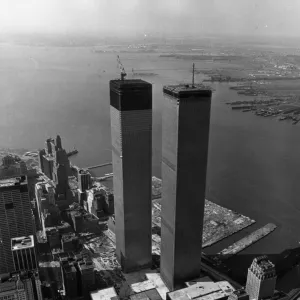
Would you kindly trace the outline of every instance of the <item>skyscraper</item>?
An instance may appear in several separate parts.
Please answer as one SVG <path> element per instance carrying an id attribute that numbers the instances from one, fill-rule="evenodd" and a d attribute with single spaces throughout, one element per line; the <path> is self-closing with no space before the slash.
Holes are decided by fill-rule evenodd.
<path id="1" fill-rule="evenodd" d="M 266 255 L 264 255 L 254 259 L 248 271 L 247 281 L 246 286 L 246 291 L 249 295 L 250 299 L 255 299 L 257 300 L 265 298 L 269 298 L 273 296 L 275 291 L 276 281 L 277 278 L 274 264 L 270 261 L 268 259 Z"/>
<path id="2" fill-rule="evenodd" d="M 0 273 L 13 272 L 15 269 L 11 246 L 11 239 L 16 237 L 34 235 L 34 228 L 32 218 L 32 214 L 28 192 L 27 182 L 24 176 L 20 178 L 13 178 L 0 181 L 0 262 Z"/>
<path id="3" fill-rule="evenodd" d="M 67 296 L 71 299 L 77 297 L 78 297 L 78 288 L 77 271 L 73 263 L 67 261 L 63 261 L 61 264 L 62 273 L 63 285 Z"/>
<path id="4" fill-rule="evenodd" d="M 161 223 L 161 265 L 160 270 L 162 278 L 170 290 L 174 290 L 178 286 L 200 275 L 200 267 L 202 244 L 202 235 L 205 200 L 206 175 L 208 151 L 211 99 L 212 91 L 203 88 L 177 85 L 179 86 L 167 86 L 163 88 L 164 96 L 162 119 L 162 200 Z"/>
<path id="5" fill-rule="evenodd" d="M 91 174 L 86 170 L 81 169 L 81 170 L 78 171 L 78 189 L 81 191 L 79 192 L 84 192 L 90 188 L 91 186 Z"/>
<path id="6" fill-rule="evenodd" d="M 142 80 L 114 80 L 110 81 L 110 100 L 111 130 L 112 148 L 114 197 L 115 215 L 116 251 L 117 257 L 121 265 L 124 272 L 129 272 L 150 266 L 152 262 L 151 253 L 151 189 L 152 185 L 151 181 L 152 171 L 152 85 Z"/>

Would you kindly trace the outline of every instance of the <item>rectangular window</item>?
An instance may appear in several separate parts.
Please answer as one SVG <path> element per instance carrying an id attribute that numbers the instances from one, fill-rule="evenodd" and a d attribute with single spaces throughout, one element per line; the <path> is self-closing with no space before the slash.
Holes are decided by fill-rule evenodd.
<path id="1" fill-rule="evenodd" d="M 6 210 L 11 209 L 15 208 L 14 207 L 14 205 L 12 201 L 11 203 L 7 203 L 5 204 L 5 208 Z"/>

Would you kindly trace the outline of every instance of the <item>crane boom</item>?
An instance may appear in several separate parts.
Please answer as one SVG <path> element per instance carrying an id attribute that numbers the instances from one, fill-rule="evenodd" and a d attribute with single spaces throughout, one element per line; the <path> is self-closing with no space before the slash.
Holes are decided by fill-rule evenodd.
<path id="1" fill-rule="evenodd" d="M 124 80 L 127 75 L 124 67 L 120 59 L 119 54 L 117 57 L 118 66 L 121 72 L 121 80 Z"/>

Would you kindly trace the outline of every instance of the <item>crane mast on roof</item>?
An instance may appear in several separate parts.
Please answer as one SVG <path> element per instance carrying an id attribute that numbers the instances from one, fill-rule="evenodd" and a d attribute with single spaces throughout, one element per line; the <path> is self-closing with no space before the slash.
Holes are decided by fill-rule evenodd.
<path id="1" fill-rule="evenodd" d="M 118 66 L 121 72 L 121 80 L 124 80 L 127 75 L 127 74 L 122 63 L 121 62 L 119 55 L 117 56 Z"/>

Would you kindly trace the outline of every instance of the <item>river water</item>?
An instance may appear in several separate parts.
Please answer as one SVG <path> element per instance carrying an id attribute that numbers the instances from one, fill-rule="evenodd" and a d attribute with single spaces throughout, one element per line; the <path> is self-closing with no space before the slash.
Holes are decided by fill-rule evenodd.
<path id="1" fill-rule="evenodd" d="M 50 48 L 6 47 L 0 49 L 0 88 L 1 92 L 0 111 L 0 147 L 5 147 L 35 149 L 43 147 L 44 140 L 51 135 L 61 134 L 66 149 L 77 148 L 81 154 L 71 160 L 77 165 L 84 166 L 99 164 L 110 161 L 109 80 L 118 77 L 117 63 L 114 54 L 94 54 L 87 48 Z M 219 251 L 253 230 L 271 221 L 279 227 L 272 234 L 242 252 L 231 261 L 231 265 L 239 264 L 244 276 L 249 264 L 255 255 L 268 254 L 276 261 L 278 254 L 288 248 L 297 248 L 300 240 L 300 186 L 299 182 L 300 176 L 300 127 L 268 118 L 258 117 L 252 114 L 233 111 L 224 103 L 230 100 L 239 100 L 246 97 L 238 95 L 225 84 L 214 84 L 215 92 L 213 93 L 207 187 L 207 198 L 221 205 L 234 210 L 256 220 L 256 225 L 206 250 L 209 254 Z M 160 177 L 161 139 L 161 104 L 163 100 L 162 85 L 186 82 L 191 78 L 189 63 L 184 61 L 162 58 L 152 54 L 122 54 L 123 63 L 130 77 L 131 68 L 149 70 L 153 70 L 158 76 L 143 77 L 153 84 L 153 174 Z M 278 282 L 280 288 L 290 288 L 291 282 L 287 277 Z M 210 68 L 209 63 L 196 64 L 196 68 Z M 290 276 L 297 281 L 298 275 Z"/>

